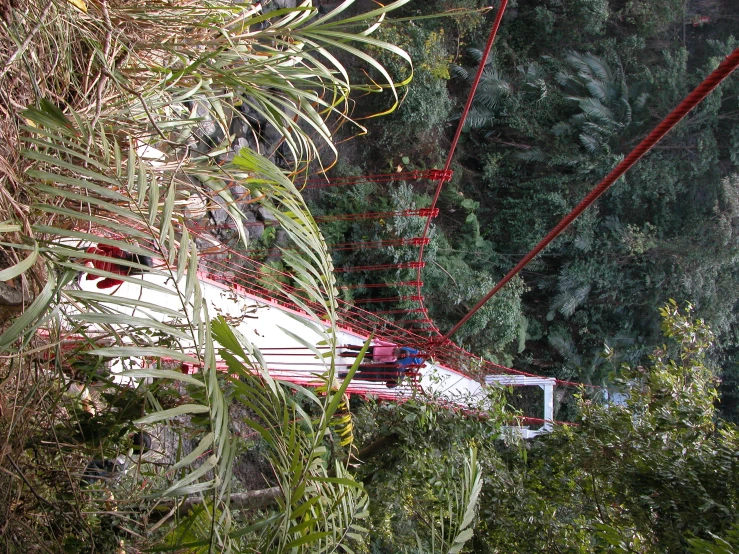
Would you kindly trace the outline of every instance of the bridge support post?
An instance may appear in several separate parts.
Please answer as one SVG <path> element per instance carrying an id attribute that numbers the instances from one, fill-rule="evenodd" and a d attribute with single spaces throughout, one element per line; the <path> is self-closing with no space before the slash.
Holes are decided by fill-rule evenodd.
<path id="1" fill-rule="evenodd" d="M 554 415 L 554 387 L 556 384 L 556 379 L 552 378 L 538 377 L 519 375 L 487 375 L 484 380 L 488 384 L 492 384 L 496 383 L 505 386 L 538 386 L 544 391 L 544 399 L 543 414 L 544 424 L 538 429 L 533 430 L 521 427 L 517 430 L 522 434 L 523 438 L 532 438 L 540 434 L 552 431 Z"/>

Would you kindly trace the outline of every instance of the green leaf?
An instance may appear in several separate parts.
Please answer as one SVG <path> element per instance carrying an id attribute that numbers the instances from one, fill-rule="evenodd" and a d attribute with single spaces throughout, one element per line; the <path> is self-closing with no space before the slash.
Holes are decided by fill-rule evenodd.
<path id="1" fill-rule="evenodd" d="M 207 481 L 209 482 L 200 483 L 177 488 L 173 490 L 168 491 L 167 496 L 173 497 L 180 496 L 191 495 L 204 492 L 205 491 L 213 489 L 215 485 L 214 481 Z M 151 497 L 156 498 L 157 494 Z"/>
<path id="2" fill-rule="evenodd" d="M 60 126 L 65 127 L 72 130 L 75 127 L 58 106 L 46 98 L 44 97 L 39 102 L 42 112 L 47 115 Z M 33 114 L 36 110 L 30 109 L 24 112 L 26 118 L 33 119 Z"/>
<path id="3" fill-rule="evenodd" d="M 276 523 L 284 519 L 284 515 L 281 513 L 277 513 L 262 520 L 241 529 L 231 532 L 229 536 L 232 538 L 238 538 L 254 532 Z"/>
<path id="4" fill-rule="evenodd" d="M 4 352 L 23 332 L 32 323 L 43 316 L 47 309 L 55 292 L 57 284 L 56 280 L 52 271 L 48 271 L 47 276 L 48 281 L 41 292 L 34 301 L 13 323 L 0 337 L 0 352 Z"/>
<path id="5" fill-rule="evenodd" d="M 133 316 L 129 316 L 121 313 L 93 313 L 88 312 L 80 314 L 75 314 L 68 316 L 71 320 L 80 322 L 104 325 L 108 325 L 114 327 L 129 326 L 138 329 L 156 329 L 172 336 L 187 340 L 191 338 L 189 334 L 174 326 L 151 318 L 142 318 Z"/>
<path id="6" fill-rule="evenodd" d="M 216 466 L 218 461 L 216 456 L 211 455 L 194 471 L 178 481 L 167 489 L 156 495 L 157 496 L 166 496 L 170 495 L 175 496 L 182 494 L 189 484 L 198 479 L 210 471 Z"/>
<path id="7" fill-rule="evenodd" d="M 454 543 L 449 550 L 449 554 L 456 554 L 460 552 L 464 546 L 465 543 L 472 537 L 474 533 L 472 529 L 467 529 L 459 533 L 455 539 Z"/>
<path id="8" fill-rule="evenodd" d="M 69 296 L 78 300 L 109 304 L 114 304 L 117 306 L 127 306 L 149 310 L 174 319 L 182 319 L 186 317 L 185 314 L 172 310 L 163 306 L 133 299 L 130 299 L 118 296 L 113 297 L 108 294 L 89 291 L 68 289 L 63 292 L 65 296 Z"/>
<path id="9" fill-rule="evenodd" d="M 186 226 L 182 224 L 182 235 L 180 241 L 180 248 L 177 254 L 177 259 L 176 282 L 179 284 L 185 272 L 189 258 L 189 250 L 190 246 L 189 241 L 189 233 Z"/>
<path id="10" fill-rule="evenodd" d="M 214 339 L 225 348 L 235 353 L 243 359 L 247 360 L 247 355 L 235 334 L 233 329 L 228 324 L 223 316 L 219 316 L 211 322 L 211 327 Z"/>
<path id="11" fill-rule="evenodd" d="M 322 532 L 315 532 L 302 537 L 293 541 L 289 543 L 284 547 L 285 551 L 292 549 L 305 544 L 317 542 L 326 537 L 332 534 L 330 531 L 324 531 Z"/>
<path id="12" fill-rule="evenodd" d="M 172 370 L 160 369 L 138 369 L 121 372 L 120 375 L 135 378 L 170 379 L 185 382 L 200 387 L 205 387 L 204 383 L 200 380 L 190 375 Z"/>
<path id="13" fill-rule="evenodd" d="M 211 409 L 207 406 L 196 404 L 184 404 L 179 406 L 151 414 L 138 419 L 133 423 L 140 424 L 146 424 L 153 423 L 170 419 L 180 415 L 193 414 L 208 413 Z"/>
<path id="14" fill-rule="evenodd" d="M 350 478 L 328 477 L 312 476 L 307 479 L 313 481 L 327 483 L 341 484 L 346 486 L 359 488 L 363 488 L 362 484 Z"/>
<path id="15" fill-rule="evenodd" d="M 0 281 L 8 281 L 22 274 L 33 266 L 38 257 L 39 251 L 38 243 L 34 242 L 33 251 L 25 258 L 20 262 L 10 267 L 0 271 Z"/>
<path id="16" fill-rule="evenodd" d="M 190 363 L 198 364 L 199 360 L 192 356 L 176 350 L 160 347 L 144 347 L 138 346 L 134 347 L 122 346 L 99 348 L 91 351 L 90 353 L 107 357 L 144 357 L 169 358 Z"/>

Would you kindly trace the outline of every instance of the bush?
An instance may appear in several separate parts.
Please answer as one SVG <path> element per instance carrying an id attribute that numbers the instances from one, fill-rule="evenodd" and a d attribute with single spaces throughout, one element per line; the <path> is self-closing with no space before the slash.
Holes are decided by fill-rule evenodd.
<path id="1" fill-rule="evenodd" d="M 408 149 L 409 144 L 423 145 L 434 141 L 444 129 L 450 117 L 452 102 L 447 91 L 446 81 L 449 77 L 449 65 L 452 57 L 446 48 L 443 31 L 431 31 L 411 23 L 384 29 L 380 38 L 387 41 L 392 41 L 409 52 L 414 64 L 413 79 L 404 92 L 405 96 L 399 108 L 388 117 L 383 119 L 381 124 L 370 124 L 370 133 L 374 135 L 378 147 L 383 151 L 396 151 L 401 147 L 406 154 L 415 154 Z M 387 56 L 382 61 L 396 81 L 400 82 L 408 78 L 407 67 L 398 65 L 397 59 Z"/>

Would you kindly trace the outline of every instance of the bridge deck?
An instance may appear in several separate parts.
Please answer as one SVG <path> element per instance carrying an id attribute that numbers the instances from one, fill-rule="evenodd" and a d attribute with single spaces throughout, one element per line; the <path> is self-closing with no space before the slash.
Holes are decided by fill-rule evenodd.
<path id="1" fill-rule="evenodd" d="M 207 301 L 210 316 L 224 315 L 240 333 L 261 350 L 272 376 L 300 384 L 316 383 L 315 375 L 326 371 L 327 365 L 303 346 L 291 334 L 299 337 L 311 344 L 317 344 L 324 338 L 313 328 L 316 324 L 325 329 L 326 323 L 311 321 L 306 314 L 240 290 L 236 291 L 226 283 L 217 282 L 204 275 L 199 275 L 203 297 Z M 429 362 L 419 371 L 420 377 L 418 382 L 425 392 L 438 393 L 447 401 L 468 403 L 469 399 L 481 399 L 484 392 L 480 383 L 447 367 Z M 178 311 L 182 310 L 179 299 L 176 295 L 165 295 L 127 282 L 109 291 L 117 296 L 149 302 Z M 356 379 L 350 385 L 348 392 L 377 395 L 383 397 L 409 396 L 413 388 L 407 384 L 391 389 L 382 382 L 378 383 Z M 337 332 L 337 345 L 362 345 L 367 338 L 354 331 L 340 328 Z M 167 278 L 147 273 L 143 278 L 166 288 L 172 288 Z M 344 370 L 354 362 L 353 358 L 338 357 L 337 362 L 337 371 Z M 95 288 L 95 282 L 84 279 L 79 282 L 83 289 L 102 292 Z M 159 314 L 147 312 L 152 318 L 158 318 Z M 137 314 L 142 316 L 142 310 L 138 307 Z"/>

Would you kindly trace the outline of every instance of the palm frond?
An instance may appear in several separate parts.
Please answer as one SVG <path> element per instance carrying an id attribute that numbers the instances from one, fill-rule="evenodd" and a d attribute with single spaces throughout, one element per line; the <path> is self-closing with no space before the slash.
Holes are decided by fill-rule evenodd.
<path id="1" fill-rule="evenodd" d="M 492 110 L 496 109 L 499 105 L 502 99 L 510 95 L 511 91 L 511 84 L 504 80 L 500 73 L 496 70 L 491 68 L 486 68 L 483 74 L 479 87 L 476 92 L 475 101 Z"/>
<path id="2" fill-rule="evenodd" d="M 584 133 L 582 133 L 577 136 L 581 143 L 589 153 L 594 153 L 599 149 L 601 145 L 597 138 L 591 135 Z"/>
<path id="3" fill-rule="evenodd" d="M 552 133 L 556 136 L 562 136 L 567 134 L 572 131 L 572 126 L 565 122 L 559 122 L 552 127 Z"/>
<path id="4" fill-rule="evenodd" d="M 478 67 L 481 62 L 483 57 L 483 50 L 473 47 L 467 49 L 468 55 L 472 58 L 476 65 L 478 65 Z M 493 58 L 489 55 L 485 61 L 485 65 L 487 66 L 493 63 Z"/>
<path id="5" fill-rule="evenodd" d="M 469 458 L 465 461 L 464 474 L 460 484 L 454 486 L 452 491 L 441 491 L 448 496 L 448 505 L 439 515 L 438 519 L 434 518 L 430 527 L 430 553 L 441 552 L 452 554 L 458 554 L 472 537 L 474 533 L 474 527 L 482 484 L 482 473 L 480 465 L 477 459 L 477 452 L 476 448 L 471 448 Z"/>
<path id="6" fill-rule="evenodd" d="M 565 61 L 582 76 L 592 77 L 592 71 L 584 55 L 570 49 L 565 55 Z"/>
<path id="7" fill-rule="evenodd" d="M 360 523 L 368 515 L 366 494 L 361 484 L 353 479 L 345 466 L 337 462 L 333 467 L 329 467 L 323 457 L 325 451 L 324 438 L 342 401 L 347 380 L 339 387 L 327 387 L 321 396 L 301 387 L 272 379 L 262 364 L 253 356 L 254 348 L 245 337 L 236 335 L 222 319 L 213 322 L 214 337 L 222 345 L 221 356 L 228 363 L 230 373 L 237 377 L 233 382 L 235 393 L 256 415 L 243 422 L 257 431 L 270 446 L 268 456 L 277 476 L 283 499 L 279 513 L 266 515 L 263 521 L 275 520 L 251 536 L 243 529 L 233 534 L 243 536 L 243 547 L 261 552 L 295 550 L 299 552 L 331 552 L 348 538 L 360 539 L 365 530 Z M 300 398 L 321 414 L 318 418 L 309 416 L 301 404 Z M 327 363 L 333 364 L 332 358 L 325 358 Z M 259 527 L 258 522 L 249 527 Z"/>
<path id="8" fill-rule="evenodd" d="M 28 141 L 35 149 L 24 152 L 30 164 L 27 185 L 44 194 L 48 201 L 36 205 L 36 209 L 57 215 L 57 225 L 35 225 L 31 228 L 44 246 L 39 255 L 47 264 L 50 277 L 47 287 L 54 293 L 40 295 L 37 301 L 46 304 L 42 311 L 27 311 L 23 317 L 33 316 L 41 320 L 51 338 L 78 333 L 110 338 L 112 345 L 93 349 L 90 353 L 115 359 L 137 356 L 153 359 L 187 359 L 202 366 L 201 375 L 181 381 L 197 382 L 204 392 L 202 403 L 185 404 L 173 409 L 149 414 L 139 420 L 140 424 L 165 421 L 184 414 L 206 414 L 214 437 L 213 455 L 207 469 L 195 469 L 163 486 L 158 495 L 173 497 L 194 491 L 213 491 L 219 511 L 228 510 L 223 498 L 228 496 L 229 483 L 208 477 L 208 469 L 220 475 L 230 463 L 231 438 L 226 421 L 226 402 L 218 382 L 207 307 L 203 301 L 197 276 L 197 252 L 187 235 L 171 232 L 178 223 L 174 215 L 176 184 L 160 185 L 157 171 L 130 147 L 126 157 L 121 153 L 113 134 L 78 123 L 84 119 L 73 112 L 67 121 L 55 120 L 53 110 L 28 110 L 24 115 L 31 124 Z M 80 274 L 115 279 L 157 295 L 161 301 L 155 303 L 78 290 L 73 286 L 75 276 Z M 120 266 L 147 273 L 149 277 L 144 279 L 84 265 L 96 261 L 110 261 L 109 257 L 85 250 L 88 246 L 101 244 L 119 248 L 132 254 L 173 261 L 153 268 L 136 261 L 120 260 Z M 172 374 L 152 368 L 134 371 L 123 376 L 171 379 Z M 227 525 L 208 539 L 225 550 L 230 549 Z M 23 337 L 35 331 L 36 325 L 25 326 Z M 51 309 L 55 310 L 57 318 L 41 319 Z M 59 270 L 64 272 L 59 280 L 52 278 Z M 175 270 L 178 266 L 191 268 L 187 272 Z M 111 167 L 106 166 L 106 161 L 115 160 Z"/>
<path id="9" fill-rule="evenodd" d="M 598 99 L 590 97 L 577 99 L 580 109 L 589 117 L 598 121 L 606 122 L 615 120 L 613 112 Z"/>
<path id="10" fill-rule="evenodd" d="M 641 92 L 643 93 L 638 94 L 635 99 L 632 103 L 633 108 L 636 110 L 643 110 L 649 97 L 649 93 L 645 92 Z"/>
<path id="11" fill-rule="evenodd" d="M 605 82 L 598 80 L 588 80 L 585 85 L 588 91 L 592 97 L 598 100 L 603 103 L 609 101 L 612 95 L 608 88 L 607 84 Z"/>
<path id="12" fill-rule="evenodd" d="M 468 81 L 470 78 L 470 70 L 463 66 L 453 64 L 449 66 L 452 77 L 465 81 Z"/>
<path id="13" fill-rule="evenodd" d="M 130 52 L 124 67 L 109 71 L 108 84 L 119 93 L 113 95 L 100 119 L 111 127 L 128 130 L 141 129 L 141 136 L 164 136 L 176 144 L 187 139 L 193 127 L 198 127 L 204 116 L 221 130 L 217 135 L 227 141 L 230 121 L 239 116 L 238 105 L 247 105 L 267 124 L 280 134 L 288 152 L 287 161 L 295 169 L 315 159 L 324 146 L 335 156 L 328 120 L 333 120 L 332 125 L 355 124 L 348 116 L 349 93 L 353 90 L 372 92 L 389 91 L 394 100 L 388 112 L 398 105 L 397 87 L 408 82 L 396 83 L 386 70 L 364 50 L 386 50 L 411 67 L 410 58 L 402 49 L 370 36 L 388 12 L 410 1 L 400 0 L 379 9 L 340 21 L 318 16 L 318 10 L 307 2 L 296 8 L 259 16 L 259 8 L 217 1 L 206 8 L 193 7 L 187 10 L 158 4 L 146 10 L 122 5 L 110 9 L 112 18 L 121 29 L 130 29 L 133 36 L 146 36 L 148 40 L 126 41 L 125 34 L 118 35 Z M 352 83 L 337 51 L 354 57 L 380 75 L 373 81 Z M 181 102 L 199 102 L 205 109 L 205 115 L 183 114 Z M 172 42 L 169 36 L 187 28 L 188 42 Z M 130 91 L 142 90 L 138 102 L 130 102 Z M 213 144 L 207 155 L 213 156 L 224 144 Z M 258 24 L 268 19 L 271 25 L 260 29 Z M 364 24 L 362 32 L 353 30 Z"/>
<path id="14" fill-rule="evenodd" d="M 546 153 L 540 149 L 536 148 L 531 148 L 531 149 L 520 151 L 513 154 L 519 159 L 526 162 L 545 162 L 549 159 Z"/>
<path id="15" fill-rule="evenodd" d="M 558 286 L 559 294 L 552 300 L 551 309 L 560 311 L 566 317 L 571 316 L 575 311 L 587 298 L 591 289 L 591 284 L 578 275 L 567 273 L 559 277 Z"/>
<path id="16" fill-rule="evenodd" d="M 559 85 L 563 87 L 567 92 L 575 94 L 581 89 L 581 84 L 575 77 L 568 73 L 562 71 L 555 73 L 555 79 Z"/>
<path id="17" fill-rule="evenodd" d="M 473 105 L 468 112 L 467 118 L 465 121 L 464 130 L 468 131 L 471 130 L 482 129 L 493 126 L 495 114 L 488 108 L 481 105 Z"/>
<path id="18" fill-rule="evenodd" d="M 582 56 L 582 60 L 586 63 L 596 78 L 602 81 L 610 82 L 613 81 L 613 75 L 607 63 L 600 58 L 588 52 Z"/>

